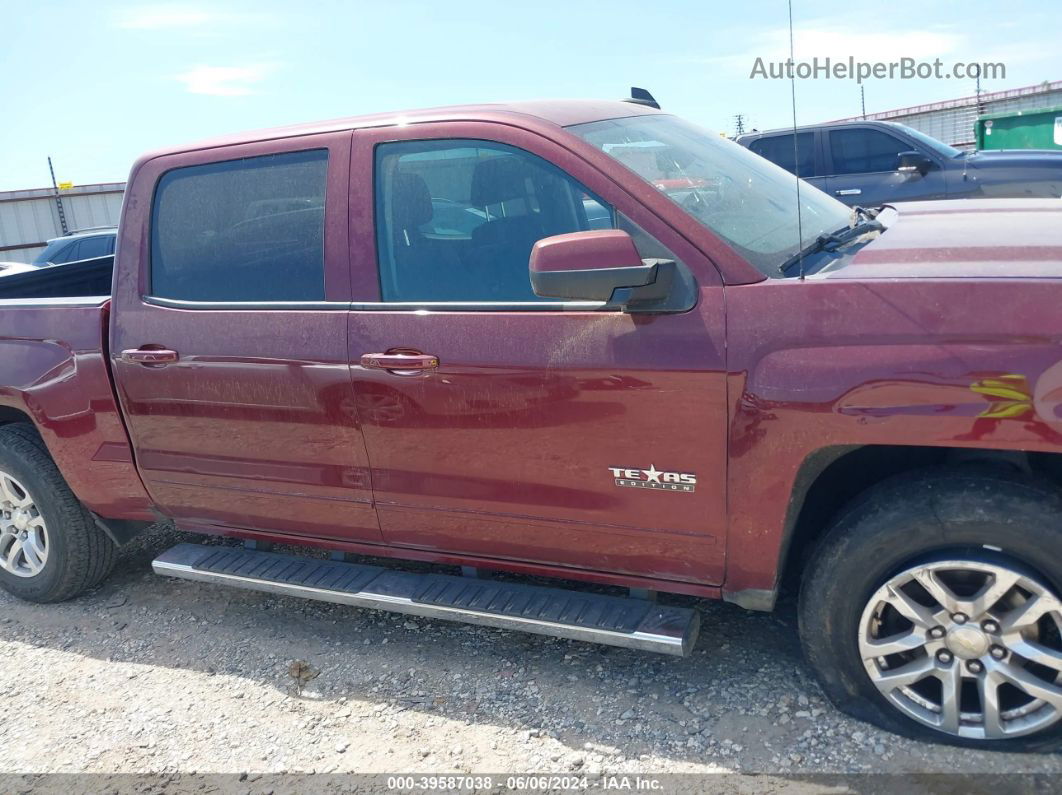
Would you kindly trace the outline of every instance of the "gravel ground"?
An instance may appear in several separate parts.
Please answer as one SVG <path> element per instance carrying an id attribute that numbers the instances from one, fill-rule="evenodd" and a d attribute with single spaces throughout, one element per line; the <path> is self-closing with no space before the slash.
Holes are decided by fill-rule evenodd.
<path id="1" fill-rule="evenodd" d="M 0 773 L 89 772 L 270 772 L 483 773 L 580 771 L 586 773 L 766 772 L 781 773 L 947 772 L 1062 773 L 1062 755 L 984 754 L 903 740 L 842 716 L 824 701 L 800 656 L 791 604 L 772 615 L 747 612 L 725 604 L 702 602 L 703 623 L 700 643 L 691 658 L 682 659 L 506 631 L 401 616 L 169 579 L 151 574 L 150 559 L 176 542 L 193 538 L 159 527 L 124 550 L 113 577 L 90 595 L 62 605 L 35 606 L 0 595 L 0 737 Z M 299 659 L 321 673 L 298 695 L 289 668 Z M 11 753 L 28 729 L 32 730 L 32 753 Z"/>

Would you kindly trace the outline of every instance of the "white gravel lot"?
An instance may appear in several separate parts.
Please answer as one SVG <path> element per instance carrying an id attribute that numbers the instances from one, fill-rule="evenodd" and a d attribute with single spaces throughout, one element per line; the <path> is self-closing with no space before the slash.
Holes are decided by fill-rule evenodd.
<path id="1" fill-rule="evenodd" d="M 0 594 L 0 748 L 0 773 L 276 772 L 483 773 L 582 771 L 586 773 L 761 772 L 777 773 L 872 772 L 1062 773 L 1062 755 L 985 754 L 903 740 L 847 718 L 825 703 L 801 658 L 790 604 L 774 615 L 746 612 L 728 605 L 704 602 L 701 640 L 691 658 L 682 659 L 506 631 L 407 617 L 157 577 L 149 568 L 154 554 L 189 537 L 160 527 L 124 550 L 114 575 L 96 591 L 69 603 L 37 607 Z M 321 673 L 297 696 L 288 670 L 294 660 L 304 660 Z M 33 752 L 12 752 L 31 735 Z"/>

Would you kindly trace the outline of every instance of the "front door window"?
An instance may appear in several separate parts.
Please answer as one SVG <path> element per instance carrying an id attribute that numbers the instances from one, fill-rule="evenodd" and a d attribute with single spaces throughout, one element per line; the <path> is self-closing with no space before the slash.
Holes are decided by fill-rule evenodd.
<path id="1" fill-rule="evenodd" d="M 534 242 L 552 235 L 614 226 L 613 210 L 563 172 L 537 156 L 511 146 L 475 140 L 389 142 L 377 147 L 376 168 L 377 240 L 383 301 L 537 302 L 542 300 L 532 292 L 528 274 L 528 261 Z"/>

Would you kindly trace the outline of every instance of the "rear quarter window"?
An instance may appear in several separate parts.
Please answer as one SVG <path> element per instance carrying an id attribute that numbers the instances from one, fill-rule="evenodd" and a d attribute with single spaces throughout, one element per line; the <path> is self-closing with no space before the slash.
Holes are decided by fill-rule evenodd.
<path id="1" fill-rule="evenodd" d="M 73 253 L 77 246 L 76 242 L 72 243 L 68 240 L 55 240 L 48 244 L 36 257 L 33 261 L 33 264 L 43 266 L 51 264 L 60 264 L 68 261 L 67 253 Z"/>
<path id="2" fill-rule="evenodd" d="M 150 295 L 181 300 L 217 302 L 306 301 L 324 299 L 324 211 L 328 154 L 325 149 L 241 159 L 175 169 L 164 174 L 156 188 L 152 212 L 151 237 Z"/>

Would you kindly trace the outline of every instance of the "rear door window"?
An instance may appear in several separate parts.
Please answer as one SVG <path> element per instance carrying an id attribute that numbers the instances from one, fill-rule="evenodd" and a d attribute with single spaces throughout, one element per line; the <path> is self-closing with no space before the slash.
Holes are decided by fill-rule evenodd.
<path id="1" fill-rule="evenodd" d="M 612 208 L 562 171 L 534 154 L 506 145 L 474 140 L 438 140 L 388 143 L 377 146 L 375 175 L 377 245 L 382 298 L 390 302 L 428 301 L 441 302 L 541 302 L 531 289 L 528 267 L 531 249 L 536 241 L 557 234 L 614 227 L 615 215 Z"/>
<path id="2" fill-rule="evenodd" d="M 93 237 L 83 238 L 79 243 L 79 247 L 77 258 L 81 260 L 106 256 L 113 252 L 113 236 L 97 236 Z"/>
<path id="3" fill-rule="evenodd" d="M 324 299 L 324 207 L 328 155 L 325 149 L 241 159 L 175 169 L 162 176 L 156 189 L 152 213 L 151 246 L 151 295 L 162 298 L 214 302 L 309 301 Z"/>
<path id="4" fill-rule="evenodd" d="M 898 167 L 898 154 L 912 148 L 893 136 L 878 130 L 855 128 L 828 131 L 834 174 L 870 173 L 892 171 Z"/>
<path id="5" fill-rule="evenodd" d="M 787 134 L 761 137 L 750 143 L 749 149 L 785 169 L 802 177 L 820 176 L 816 173 L 814 151 L 814 131 L 797 133 L 797 151 L 794 152 L 793 134 Z"/>

